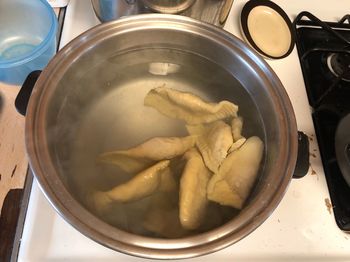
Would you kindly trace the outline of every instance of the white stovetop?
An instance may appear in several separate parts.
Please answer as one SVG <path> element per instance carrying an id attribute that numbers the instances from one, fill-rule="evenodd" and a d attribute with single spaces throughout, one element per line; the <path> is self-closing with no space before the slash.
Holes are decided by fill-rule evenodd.
<path id="1" fill-rule="evenodd" d="M 299 130 L 303 131 L 311 137 L 310 150 L 316 157 L 310 156 L 311 167 L 308 174 L 304 178 L 297 180 L 293 179 L 286 194 L 280 204 L 270 217 L 255 231 L 239 242 L 223 250 L 213 254 L 193 259 L 193 261 L 327 261 L 350 261 L 350 235 L 342 232 L 336 225 L 333 214 L 328 210 L 325 200 L 330 199 L 321 162 L 302 75 L 296 49 L 286 58 L 279 60 L 268 61 L 283 83 L 291 99 L 296 116 Z M 48 203 L 35 181 L 32 189 L 18 260 L 23 261 L 137 261 L 145 260 L 126 255 L 113 251 L 98 244 L 84 236 L 63 220 Z M 284 0 L 274 1 L 283 8 L 293 21 L 298 12 L 306 10 L 316 15 L 323 20 L 337 21 L 346 13 L 350 13 L 350 4 L 348 0 L 327 1 L 323 0 L 311 0 L 307 1 L 299 0 L 288 1 Z M 90 1 L 84 0 L 71 0 L 68 7 L 61 41 L 63 45 L 82 32 L 99 23 L 90 5 Z M 238 22 L 240 12 L 246 0 L 235 0 L 226 24 L 225 29 L 241 38 Z"/>

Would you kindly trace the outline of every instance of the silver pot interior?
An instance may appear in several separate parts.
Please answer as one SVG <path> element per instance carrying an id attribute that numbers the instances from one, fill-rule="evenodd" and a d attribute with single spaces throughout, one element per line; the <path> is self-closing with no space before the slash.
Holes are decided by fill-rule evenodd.
<path id="1" fill-rule="evenodd" d="M 47 81 L 42 80 L 42 96 L 47 103 L 44 114 L 45 130 L 44 136 L 52 164 L 59 178 L 72 197 L 94 214 L 85 201 L 92 190 L 107 190 L 131 178 L 115 167 L 96 163 L 96 158 L 101 152 L 129 148 L 155 136 L 183 136 L 187 134 L 183 122 L 165 117 L 153 109 L 143 106 L 143 99 L 149 90 L 156 87 L 164 86 L 194 93 L 211 102 L 229 100 L 239 105 L 239 115 L 244 118 L 243 134 L 247 137 L 254 135 L 259 136 L 265 143 L 264 159 L 259 172 L 259 178 L 250 197 L 245 205 L 244 212 L 212 203 L 207 214 L 206 223 L 199 230 L 187 233 L 189 236 L 219 228 L 226 223 L 232 228 L 224 227 L 227 233 L 231 230 L 237 230 L 262 212 L 270 213 L 276 206 L 271 206 L 278 191 L 286 187 L 286 183 L 290 178 L 295 159 L 294 137 L 296 134 L 294 118 L 286 96 L 280 83 L 274 74 L 260 58 L 240 41 L 223 33 L 219 38 L 214 27 L 203 29 L 197 23 L 189 22 L 184 18 L 167 26 L 168 21 L 158 22 L 154 19 L 148 19 L 131 20 L 126 23 L 105 24 L 103 30 L 96 28 L 63 50 L 40 78 L 47 77 Z M 143 236 L 160 238 L 142 227 L 143 217 L 148 208 L 149 198 L 130 204 L 115 204 L 108 214 L 99 218 L 105 222 L 124 231 Z M 264 219 L 254 221 L 248 232 L 257 227 Z M 47 178 L 40 178 L 40 170 L 35 170 L 44 185 Z M 230 243 L 244 236 L 238 233 Z M 34 140 L 40 142 L 34 130 Z M 74 207 L 65 207 L 74 213 Z M 61 210 L 62 216 L 67 216 L 66 211 Z M 116 248 L 110 241 L 107 245 Z M 195 242 L 189 242 L 191 246 L 196 246 Z M 101 238 L 91 236 L 101 242 Z M 47 195 L 60 195 L 52 192 Z M 73 201 L 62 201 L 69 204 Z M 49 83 L 51 87 L 44 89 Z M 29 105 L 34 108 L 33 102 Z"/>
<path id="2" fill-rule="evenodd" d="M 49 109 L 57 114 L 57 122 L 49 123 L 49 130 L 54 130 L 50 140 L 51 153 L 57 161 L 57 165 L 74 195 L 85 204 L 85 195 L 94 190 L 108 190 L 121 183 L 131 178 L 116 167 L 96 162 L 98 155 L 104 152 L 126 149 L 141 143 L 150 138 L 157 136 L 188 136 L 184 122 L 163 116 L 155 110 L 144 106 L 143 100 L 149 90 L 156 87 L 164 86 L 194 93 L 211 102 L 228 100 L 240 105 L 239 113 L 244 119 L 244 135 L 248 137 L 256 135 L 266 140 L 262 120 L 258 108 L 247 91 L 234 76 L 213 61 L 194 53 L 186 52 L 176 48 L 146 47 L 108 56 L 95 63 L 77 61 L 60 83 L 59 90 L 62 94 L 56 94 L 58 102 Z M 109 223 L 136 234 L 149 235 L 139 227 L 143 221 L 143 216 L 147 209 L 148 199 L 130 204 L 115 204 L 109 216 L 103 218 Z M 221 210 L 226 215 L 222 221 L 209 223 L 218 226 L 232 218 L 236 211 L 232 208 L 227 208 L 212 204 L 213 208 Z M 208 223 L 216 217 L 218 211 L 208 212 Z M 95 55 L 103 56 L 104 50 L 97 48 L 90 51 Z M 162 74 L 167 70 L 171 72 L 166 75 L 155 75 L 157 69 Z M 210 213 L 215 217 L 210 218 Z"/>

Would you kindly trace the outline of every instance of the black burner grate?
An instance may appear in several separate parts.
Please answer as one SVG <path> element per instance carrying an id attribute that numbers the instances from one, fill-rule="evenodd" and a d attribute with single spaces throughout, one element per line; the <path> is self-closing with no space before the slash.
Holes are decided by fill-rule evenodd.
<path id="1" fill-rule="evenodd" d="M 344 16 L 339 23 L 323 22 L 308 12 L 303 12 L 298 15 L 293 24 L 295 29 L 296 41 L 299 57 L 309 101 L 314 110 L 313 117 L 317 138 L 321 153 L 322 161 L 333 206 L 334 213 L 337 224 L 343 231 L 350 231 L 350 188 L 343 177 L 336 160 L 335 149 L 335 135 L 336 129 L 341 118 L 348 113 L 350 113 L 350 81 L 347 79 L 350 74 L 350 32 L 349 15 Z M 306 16 L 309 20 L 301 20 Z"/>

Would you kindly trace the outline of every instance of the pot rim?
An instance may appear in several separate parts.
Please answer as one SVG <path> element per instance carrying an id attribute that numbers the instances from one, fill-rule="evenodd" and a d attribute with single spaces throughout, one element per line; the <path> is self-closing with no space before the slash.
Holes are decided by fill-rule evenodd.
<path id="1" fill-rule="evenodd" d="M 215 252 L 236 242 L 248 235 L 267 219 L 279 203 L 283 196 L 291 179 L 295 167 L 297 155 L 297 130 L 295 116 L 288 96 L 279 79 L 266 62 L 253 50 L 236 37 L 214 26 L 187 17 L 161 14 L 147 14 L 129 17 L 99 25 L 87 31 L 76 38 L 58 52 L 41 74 L 36 84 L 28 105 L 25 130 L 26 147 L 28 152 L 30 165 L 40 186 L 46 197 L 59 214 L 67 221 L 86 236 L 105 246 L 121 252 L 145 258 L 171 259 L 188 258 Z M 282 130 L 279 141 L 284 141 L 280 147 L 282 154 L 278 156 L 276 172 L 284 171 L 278 183 L 262 189 L 251 203 L 241 211 L 237 217 L 224 225 L 204 233 L 198 235 L 177 239 L 158 239 L 140 236 L 120 230 L 104 222 L 93 215 L 82 206 L 67 190 L 59 176 L 50 157 L 46 137 L 46 112 L 56 85 L 71 63 L 93 44 L 98 43 L 108 36 L 126 33 L 135 30 L 143 30 L 148 28 L 159 28 L 171 30 L 182 30 L 196 34 L 221 44 L 225 48 L 237 48 L 244 49 L 246 55 L 259 71 L 264 72 L 263 78 L 271 83 L 271 95 L 274 102 L 280 110 L 278 120 Z"/>

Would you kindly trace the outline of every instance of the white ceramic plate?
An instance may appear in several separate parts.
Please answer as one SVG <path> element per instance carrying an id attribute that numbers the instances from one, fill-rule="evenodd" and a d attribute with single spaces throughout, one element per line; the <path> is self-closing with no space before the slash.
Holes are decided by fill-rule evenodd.
<path id="1" fill-rule="evenodd" d="M 294 46 L 294 37 L 291 23 L 285 12 L 273 2 L 266 0 L 251 0 L 243 7 L 241 15 L 241 28 L 244 36 L 247 42 L 262 55 L 269 58 L 283 58 L 290 54 Z"/>

